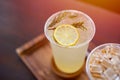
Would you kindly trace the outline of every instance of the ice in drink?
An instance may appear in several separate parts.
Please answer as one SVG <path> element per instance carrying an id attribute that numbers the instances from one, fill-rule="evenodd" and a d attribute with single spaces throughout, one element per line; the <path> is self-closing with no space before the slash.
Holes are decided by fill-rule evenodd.
<path id="1" fill-rule="evenodd" d="M 120 44 L 110 43 L 106 43 L 108 44 L 104 44 L 97 47 L 91 52 L 87 60 L 86 68 L 88 75 L 90 79 L 91 80 L 120 80 Z"/>

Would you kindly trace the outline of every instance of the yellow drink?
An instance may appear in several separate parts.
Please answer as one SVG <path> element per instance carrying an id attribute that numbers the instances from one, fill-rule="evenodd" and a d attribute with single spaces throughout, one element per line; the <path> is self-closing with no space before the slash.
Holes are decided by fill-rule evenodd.
<path id="1" fill-rule="evenodd" d="M 58 69 L 63 72 L 68 73 L 72 73 L 76 72 L 80 69 L 81 69 L 84 63 L 89 43 L 92 39 L 95 33 L 95 26 L 93 22 L 90 17 L 83 13 L 79 11 L 73 10 L 64 10 L 59 12 L 58 12 L 51 16 L 47 21 L 45 25 L 45 34 L 48 39 L 50 42 L 53 54 L 53 57 L 55 61 L 55 63 Z M 60 25 L 63 24 L 69 24 L 75 26 L 79 24 L 79 22 L 83 23 L 84 26 L 83 26 L 79 28 L 77 28 L 78 32 L 80 35 L 80 37 L 76 44 L 72 46 L 66 46 L 58 44 L 58 41 L 57 43 L 53 36 L 54 31 L 54 27 L 55 28 Z M 57 22 L 56 23 L 52 23 L 52 27 L 50 26 L 52 21 L 53 22 Z M 54 21 L 58 18 L 60 18 L 59 21 Z M 64 18 L 61 18 L 61 16 L 64 16 Z"/>
<path id="2" fill-rule="evenodd" d="M 54 59 L 56 64 L 58 68 L 59 69 L 63 72 L 68 73 L 73 73 L 77 71 L 83 66 L 85 57 L 86 56 L 86 52 L 88 47 L 88 44 L 85 45 L 81 47 L 77 48 L 68 48 L 57 46 L 53 44 L 51 44 L 51 45 L 53 52 Z"/>

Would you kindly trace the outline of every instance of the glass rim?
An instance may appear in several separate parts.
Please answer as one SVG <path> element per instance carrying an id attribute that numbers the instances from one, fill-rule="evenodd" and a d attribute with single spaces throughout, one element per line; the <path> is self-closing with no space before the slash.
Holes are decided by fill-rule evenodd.
<path id="1" fill-rule="evenodd" d="M 88 19 L 89 19 L 92 25 L 93 31 L 91 35 L 90 39 L 86 40 L 85 42 L 81 43 L 76 46 L 71 46 L 66 48 L 75 48 L 80 47 L 90 42 L 93 38 L 95 34 L 96 30 L 94 21 L 86 14 L 84 12 L 77 10 L 62 10 L 60 11 L 59 11 L 51 15 L 47 20 L 44 27 L 44 31 L 45 35 L 50 42 L 51 43 L 58 46 L 63 47 L 67 47 L 65 46 L 61 46 L 52 41 L 48 36 L 46 32 L 47 31 L 47 27 L 49 26 L 47 26 L 50 20 L 54 18 L 53 17 L 57 16 L 59 13 L 64 12 L 74 12 L 79 13 L 83 15 Z"/>
<path id="2" fill-rule="evenodd" d="M 118 43 L 106 43 L 102 44 L 94 48 L 89 54 L 86 61 L 86 72 L 90 80 L 92 80 L 92 76 L 90 72 L 89 61 L 92 54 L 94 54 L 94 52 L 98 49 L 102 47 L 113 45 L 114 46 L 119 46 L 120 48 L 120 44 Z"/>

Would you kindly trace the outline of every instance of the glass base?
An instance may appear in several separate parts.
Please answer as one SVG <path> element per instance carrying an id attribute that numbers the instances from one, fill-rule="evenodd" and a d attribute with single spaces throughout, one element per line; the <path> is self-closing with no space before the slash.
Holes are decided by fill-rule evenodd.
<path id="1" fill-rule="evenodd" d="M 57 75 L 63 78 L 74 78 L 80 75 L 80 74 L 84 69 L 85 65 L 85 61 L 84 64 L 81 69 L 74 73 L 65 73 L 59 70 L 55 64 L 54 59 L 52 57 L 51 63 L 51 67 L 53 72 Z"/>

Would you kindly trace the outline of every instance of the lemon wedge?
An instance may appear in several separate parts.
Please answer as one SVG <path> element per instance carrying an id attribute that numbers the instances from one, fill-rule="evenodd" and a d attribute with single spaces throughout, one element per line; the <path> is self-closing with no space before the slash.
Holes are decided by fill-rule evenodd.
<path id="1" fill-rule="evenodd" d="M 74 27 L 74 26 L 67 24 L 61 24 L 63 25 L 59 25 L 55 30 L 53 36 L 56 42 L 60 44 L 60 45 L 67 46 L 72 46 L 76 44 L 79 38 L 79 33 L 77 29 L 77 28 Z"/>

